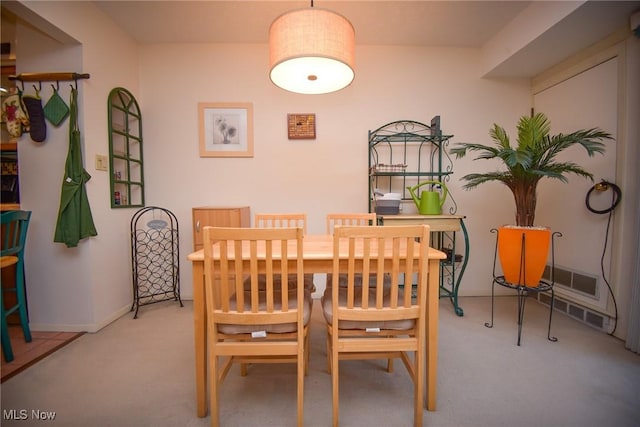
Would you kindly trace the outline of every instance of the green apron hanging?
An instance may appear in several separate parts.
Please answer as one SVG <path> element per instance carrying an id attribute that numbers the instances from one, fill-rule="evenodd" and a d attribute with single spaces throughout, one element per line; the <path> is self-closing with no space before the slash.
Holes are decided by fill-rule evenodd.
<path id="1" fill-rule="evenodd" d="M 92 178 L 83 167 L 80 138 L 80 133 L 77 123 L 78 118 L 77 95 L 77 89 L 72 88 L 71 93 L 69 129 L 69 144 L 68 153 L 65 165 L 65 176 L 62 184 L 59 213 L 53 242 L 65 243 L 67 247 L 76 247 L 80 240 L 97 234 L 93 220 L 84 184 Z"/>

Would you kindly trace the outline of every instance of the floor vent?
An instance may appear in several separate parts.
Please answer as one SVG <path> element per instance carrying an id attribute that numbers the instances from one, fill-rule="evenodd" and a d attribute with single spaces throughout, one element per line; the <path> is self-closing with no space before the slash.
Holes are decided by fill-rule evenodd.
<path id="1" fill-rule="evenodd" d="M 609 316 L 602 314 L 580 305 L 574 302 L 565 300 L 556 296 L 554 303 L 554 309 L 557 311 L 562 312 L 583 323 L 604 332 L 608 332 Z M 531 293 L 532 297 L 537 299 L 541 303 L 547 306 L 549 306 L 551 302 L 551 296 L 546 293 Z"/>

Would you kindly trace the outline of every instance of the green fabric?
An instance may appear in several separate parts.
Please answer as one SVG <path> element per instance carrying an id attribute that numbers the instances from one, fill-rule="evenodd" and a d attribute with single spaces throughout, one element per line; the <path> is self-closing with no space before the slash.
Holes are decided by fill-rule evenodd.
<path id="1" fill-rule="evenodd" d="M 97 235 L 85 187 L 85 183 L 89 181 L 91 177 L 83 167 L 80 139 L 80 132 L 77 126 L 77 89 L 73 88 L 71 92 L 69 136 L 69 148 L 65 166 L 65 176 L 62 184 L 59 213 L 53 242 L 65 243 L 66 247 L 77 247 L 79 240 Z"/>
<path id="2" fill-rule="evenodd" d="M 44 111 L 45 117 L 51 124 L 57 127 L 65 120 L 69 113 L 69 109 L 65 102 L 60 96 L 57 90 L 54 87 L 53 94 L 44 107 Z"/>

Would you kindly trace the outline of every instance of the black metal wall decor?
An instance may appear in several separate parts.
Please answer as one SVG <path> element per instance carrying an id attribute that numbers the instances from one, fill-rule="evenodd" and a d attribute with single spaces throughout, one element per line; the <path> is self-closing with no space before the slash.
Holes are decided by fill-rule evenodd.
<path id="1" fill-rule="evenodd" d="M 131 225 L 132 271 L 133 279 L 133 302 L 130 312 L 135 310 L 134 319 L 137 318 L 139 307 L 145 305 L 168 300 L 178 301 L 181 307 L 184 307 L 180 297 L 179 268 L 179 235 L 178 222 L 176 216 L 168 210 L 160 207 L 150 206 L 139 210 L 132 216 Z"/>

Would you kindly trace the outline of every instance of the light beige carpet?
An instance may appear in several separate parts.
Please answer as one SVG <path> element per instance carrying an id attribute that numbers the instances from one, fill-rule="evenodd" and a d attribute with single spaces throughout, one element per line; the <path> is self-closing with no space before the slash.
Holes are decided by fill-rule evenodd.
<path id="1" fill-rule="evenodd" d="M 568 427 L 636 426 L 640 425 L 640 356 L 625 349 L 621 341 L 558 313 L 554 315 L 552 333 L 560 340 L 555 343 L 546 340 L 547 308 L 534 301 L 528 301 L 521 347 L 516 346 L 516 299 L 511 297 L 497 298 L 494 329 L 483 326 L 490 318 L 490 298 L 460 298 L 465 317 L 456 317 L 448 300 L 441 300 L 437 411 L 424 413 L 424 425 L 431 427 L 495 426 Z M 196 418 L 192 305 L 190 301 L 181 309 L 177 303 L 168 302 L 142 307 L 137 320 L 127 315 L 95 334 L 86 334 L 1 385 L 2 426 L 54 425 L 61 426 L 155 426 L 210 426 L 210 418 Z M 400 362 L 393 374 L 386 373 L 379 361 L 341 361 L 340 421 L 342 426 L 412 426 L 412 383 Z M 256 365 L 242 378 L 235 367 L 223 383 L 222 426 L 295 426 L 295 374 L 293 365 Z M 310 426 L 331 426 L 331 380 L 326 371 L 324 323 L 316 300 L 313 315 L 310 370 L 305 383 L 305 425 Z M 55 412 L 55 421 L 44 423 L 31 417 L 32 410 Z M 22 421 L 6 419 L 12 410 L 28 410 L 29 419 Z"/>

